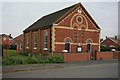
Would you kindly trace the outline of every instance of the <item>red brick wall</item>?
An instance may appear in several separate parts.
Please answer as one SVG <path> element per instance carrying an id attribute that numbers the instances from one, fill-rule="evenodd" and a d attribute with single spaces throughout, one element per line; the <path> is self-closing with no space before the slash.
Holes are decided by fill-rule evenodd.
<path id="1" fill-rule="evenodd" d="M 104 59 L 112 59 L 113 57 L 113 52 L 97 52 L 97 57 L 96 58 L 97 60 Z"/>
<path id="2" fill-rule="evenodd" d="M 67 17 L 66 19 L 64 19 L 64 21 L 59 24 L 61 26 L 70 26 L 70 21 L 73 15 L 79 12 L 76 10 L 75 11 L 70 13 L 69 17 Z M 87 28 L 96 30 L 96 28 L 94 27 L 93 23 L 92 24 L 90 18 L 86 15 L 86 13 L 82 10 L 82 13 L 80 13 L 85 16 L 88 22 L 89 27 Z M 75 23 L 76 21 L 75 19 L 73 19 L 73 23 Z M 85 20 L 83 20 L 83 22 L 84 24 L 87 24 L 85 23 Z M 80 7 L 79 7 L 80 10 Z M 67 16 L 68 16 L 68 15 Z M 66 16 L 65 16 L 66 17 Z"/>
<path id="3" fill-rule="evenodd" d="M 65 37 L 66 39 L 67 37 L 71 38 L 72 42 L 70 43 L 74 43 L 74 30 L 72 29 L 56 28 L 55 29 L 55 42 L 61 42 L 65 43 L 64 39 L 65 41 Z M 99 37 L 100 32 L 90 31 L 85 31 L 84 38 L 84 44 L 86 44 L 86 45 L 82 45 L 82 49 L 84 53 L 85 52 L 87 51 L 87 44 L 86 43 L 87 39 L 91 39 L 93 42 L 91 43 L 99 43 L 99 39 L 100 35 Z M 63 17 L 66 17 L 61 20 L 64 20 L 57 23 L 59 23 L 58 26 L 59 28 L 59 26 L 64 27 L 70 28 L 71 27 L 70 23 L 71 25 L 71 20 L 74 15 L 78 14 L 77 10 L 74 10 L 76 11 L 70 13 L 69 15 Z M 88 23 L 88 29 L 95 30 L 97 30 L 95 26 L 93 25 L 93 21 L 92 23 L 90 19 L 82 9 L 82 13 L 81 13 L 85 18 L 83 18 L 83 22 L 80 24 L 79 24 L 78 28 L 80 29 L 81 24 L 87 25 L 85 19 L 86 17 L 86 19 Z M 62 52 L 60 51 L 64 50 L 65 46 L 64 44 L 55 44 L 55 52 Z M 81 30 L 78 30 L 78 43 L 81 43 L 82 41 Z M 71 44 L 71 50 L 72 52 L 76 52 L 76 49 L 78 45 L 79 44 L 75 45 Z M 99 45 L 92 45 L 92 51 L 95 52 L 95 50 L 99 50 Z M 77 23 L 76 18 L 77 17 L 76 15 L 73 19 L 72 24 Z M 80 7 L 79 8 L 80 10 Z"/>
<path id="4" fill-rule="evenodd" d="M 24 51 L 23 50 L 23 42 L 19 41 L 17 43 L 17 53 Z M 20 48 L 20 43 L 22 43 L 22 48 Z"/>
<path id="5" fill-rule="evenodd" d="M 72 62 L 83 61 L 88 60 L 89 62 L 90 58 L 90 54 L 88 53 L 64 53 L 64 61 L 67 62 Z"/>
<path id="6" fill-rule="evenodd" d="M 73 32 L 73 30 L 67 29 L 56 28 L 55 31 L 55 42 L 61 42 L 65 43 L 64 39 L 65 41 L 65 37 L 66 39 L 67 37 L 71 38 L 72 42 L 70 43 L 74 43 Z M 87 39 L 90 39 L 88 38 L 92 39 L 93 42 L 91 43 L 99 43 L 99 35 L 98 37 L 99 33 L 93 32 L 87 32 L 89 31 L 85 32 L 84 40 L 84 44 L 86 44 L 86 45 L 82 45 L 82 49 L 84 53 L 85 52 L 87 51 L 87 45 L 86 43 Z M 63 44 L 57 44 L 56 43 L 55 48 L 56 53 L 57 51 L 60 52 L 65 49 L 65 45 Z M 71 50 L 72 52 L 76 52 L 76 49 L 78 45 L 79 44 L 75 45 L 71 44 Z M 99 45 L 92 45 L 92 49 L 93 53 L 95 50 L 99 50 Z M 81 42 L 81 38 L 80 34 L 81 36 L 80 32 L 82 31 L 79 30 L 78 36 L 79 34 L 78 38 L 78 42 L 81 43 L 82 41 Z"/>
<path id="7" fill-rule="evenodd" d="M 29 47 L 28 51 L 30 51 L 34 53 L 48 53 L 50 48 L 50 28 L 47 29 L 39 29 L 35 31 L 31 31 L 23 34 L 28 35 L 28 36 L 29 41 L 28 39 Z M 48 33 L 48 50 L 43 50 L 44 48 L 44 31 L 46 30 Z M 34 32 L 36 32 L 37 40 L 37 49 L 34 49 Z M 24 41 L 24 49 L 27 50 L 26 47 L 26 41 L 25 43 L 26 38 Z M 25 36 L 24 37 L 25 39 Z"/>
<path id="8" fill-rule="evenodd" d="M 120 59 L 120 52 L 114 52 L 113 55 L 113 59 Z"/>
<path id="9" fill-rule="evenodd" d="M 28 34 L 29 36 L 29 50 L 30 50 L 35 53 L 45 53 L 49 52 L 50 49 L 50 29 L 41 29 L 43 30 L 39 30 L 35 31 L 37 32 L 37 50 L 36 50 L 32 47 L 34 46 L 33 43 L 34 42 L 33 39 L 33 33 L 35 32 L 30 31 L 32 32 L 25 33 L 25 35 Z M 55 42 L 62 42 L 64 43 L 64 39 L 67 37 L 70 37 L 72 39 L 72 43 L 74 43 L 73 36 L 74 36 L 73 32 L 74 34 L 73 30 L 67 29 L 65 29 L 55 28 Z M 77 23 L 76 18 L 79 15 L 76 16 L 74 17 L 72 23 L 71 21 L 72 17 L 77 13 L 78 14 L 78 12 L 76 9 L 73 13 L 72 11 L 69 16 L 67 14 L 67 18 L 65 15 L 64 20 L 59 22 L 61 23 L 57 22 L 59 23 L 58 26 L 55 27 L 63 26 L 66 27 L 71 27 L 71 25 L 69 24 Z M 92 39 L 93 43 L 98 43 L 99 41 L 99 32 L 90 31 L 86 31 L 85 33 L 84 40 L 84 44 L 85 44 L 87 39 L 90 38 Z M 84 20 L 87 20 L 88 24 L 88 29 L 95 30 L 97 30 L 93 23 L 83 10 L 84 9 L 82 9 L 79 7 L 77 7 L 83 11 L 81 12 L 83 13 L 79 14 L 80 15 L 82 15 L 83 19 L 83 20 L 82 24 L 86 25 L 87 25 L 86 21 Z M 47 30 L 49 35 L 48 36 L 48 48 L 49 50 L 45 51 L 43 50 L 44 46 L 44 35 L 43 37 L 44 33 L 44 30 Z M 60 44 L 55 44 L 55 52 L 62 52 L 62 49 L 63 51 L 65 47 L 64 44 Z M 81 30 L 78 31 L 78 43 L 79 43 L 83 42 L 81 40 Z M 78 45 L 72 45 L 71 43 L 71 51 L 74 52 L 75 52 Z M 94 45 L 93 44 L 92 49 L 94 53 L 94 50 L 98 50 L 99 45 Z M 83 52 L 86 52 L 87 47 L 85 46 L 87 45 L 82 45 L 83 49 Z M 81 24 L 79 24 L 79 30 L 80 28 Z M 25 42 L 24 43 L 25 45 Z"/>

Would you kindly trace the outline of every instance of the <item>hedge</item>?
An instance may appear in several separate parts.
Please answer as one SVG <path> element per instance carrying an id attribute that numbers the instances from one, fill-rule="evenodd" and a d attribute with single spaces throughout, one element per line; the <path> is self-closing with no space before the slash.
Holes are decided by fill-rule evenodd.
<path id="1" fill-rule="evenodd" d="M 30 54 L 27 52 L 22 52 L 22 53 L 15 56 L 10 56 L 8 59 L 4 58 L 3 57 L 2 64 L 5 65 L 14 65 L 29 64 L 39 64 L 54 63 L 63 63 L 64 62 L 64 58 L 63 55 L 57 54 Z"/>

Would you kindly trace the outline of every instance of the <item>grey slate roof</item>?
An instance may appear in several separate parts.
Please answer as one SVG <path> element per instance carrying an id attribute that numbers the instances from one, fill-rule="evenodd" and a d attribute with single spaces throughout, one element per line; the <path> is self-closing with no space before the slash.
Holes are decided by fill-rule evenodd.
<path id="1" fill-rule="evenodd" d="M 42 17 L 42 18 L 37 21 L 23 31 L 24 32 L 32 31 L 33 30 L 37 30 L 39 28 L 46 28 L 52 26 L 53 24 L 54 23 L 58 20 L 64 15 L 71 10 L 77 7 L 77 5 L 80 5 L 91 19 L 98 29 L 100 29 L 96 23 L 93 19 L 85 9 L 82 5 L 83 4 L 80 3 L 73 5 L 64 9 L 58 11 L 47 15 Z"/>
<path id="2" fill-rule="evenodd" d="M 23 31 L 26 32 L 32 30 L 39 29 L 37 28 L 41 28 L 45 27 L 43 28 L 52 26 L 52 24 L 56 21 L 62 16 L 74 7 L 76 5 L 72 5 L 74 6 L 71 6 L 67 8 L 61 10 L 50 14 L 42 17 L 42 18 L 37 21 L 30 26 L 26 29 Z"/>

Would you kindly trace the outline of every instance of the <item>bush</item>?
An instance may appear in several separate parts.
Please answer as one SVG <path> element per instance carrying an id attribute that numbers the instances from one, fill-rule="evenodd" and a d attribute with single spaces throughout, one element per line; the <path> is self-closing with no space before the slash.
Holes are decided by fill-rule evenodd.
<path id="1" fill-rule="evenodd" d="M 35 64 L 39 63 L 39 60 L 37 58 L 29 56 L 27 60 L 27 63 L 30 64 Z"/>
<path id="2" fill-rule="evenodd" d="M 62 55 L 57 55 L 59 54 L 55 55 L 52 55 L 48 58 L 50 63 L 63 63 L 64 61 L 64 59 Z"/>
<path id="3" fill-rule="evenodd" d="M 29 52 L 28 51 L 24 51 L 19 53 L 21 55 L 28 56 L 29 54 Z"/>
<path id="4" fill-rule="evenodd" d="M 20 55 L 12 56 L 6 59 L 7 58 L 3 58 L 2 63 L 4 65 L 14 65 L 29 64 L 38 64 L 53 63 L 63 63 L 64 61 L 64 57 L 62 55 L 56 54 L 30 54 L 27 52 L 24 52 L 20 53 Z"/>
<path id="5" fill-rule="evenodd" d="M 2 61 L 2 65 L 11 65 L 12 63 L 12 62 L 6 59 L 3 59 Z"/>
<path id="6" fill-rule="evenodd" d="M 12 58 L 4 59 L 2 60 L 2 64 L 5 65 L 14 65 L 23 64 L 23 63 L 22 59 L 15 57 L 17 58 L 14 57 L 10 57 Z"/>
<path id="7" fill-rule="evenodd" d="M 112 47 L 101 47 L 101 50 L 99 51 L 111 51 L 111 49 L 116 49 Z"/>

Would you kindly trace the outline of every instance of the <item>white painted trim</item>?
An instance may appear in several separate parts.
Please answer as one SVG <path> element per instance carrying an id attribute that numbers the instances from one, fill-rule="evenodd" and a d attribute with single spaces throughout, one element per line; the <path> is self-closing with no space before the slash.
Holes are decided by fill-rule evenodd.
<path id="1" fill-rule="evenodd" d="M 66 37 L 64 40 L 64 43 L 66 39 L 69 38 L 72 43 L 73 41 L 70 37 Z"/>
<path id="2" fill-rule="evenodd" d="M 64 29 L 68 29 L 73 30 L 73 27 L 71 27 L 65 26 L 67 27 L 63 26 L 59 26 L 55 27 L 56 29 L 59 28 Z M 86 29 L 84 30 L 86 31 L 95 32 L 99 32 L 99 30 Z M 79 27 L 78 30 L 81 30 Z"/>
<path id="3" fill-rule="evenodd" d="M 43 50 L 48 50 L 48 48 L 43 48 Z"/>
<path id="4" fill-rule="evenodd" d="M 88 30 L 88 22 L 86 18 L 83 14 L 81 14 L 77 13 L 73 15 L 70 22 L 70 27 L 74 27 L 73 26 L 72 22 L 75 16 L 82 16 L 85 20 L 85 24 L 86 22 L 85 26 L 86 26 Z M 79 23 L 78 22 L 78 24 L 79 24 Z"/>
<path id="5" fill-rule="evenodd" d="M 76 19 L 77 23 L 81 24 L 83 22 L 83 18 L 80 16 L 77 16 Z M 78 20 L 79 17 L 81 18 L 81 22 L 78 21 Z"/>
<path id="6" fill-rule="evenodd" d="M 84 11 L 81 7 L 81 9 L 82 11 L 89 20 L 94 26 L 97 30 L 99 30 L 91 20 L 88 16 Z M 93 20 L 95 21 L 91 15 L 90 15 Z M 97 24 L 96 21 L 95 23 Z"/>
<path id="7" fill-rule="evenodd" d="M 60 44 L 64 45 L 66 43 L 64 42 L 53 42 L 56 44 Z M 72 45 L 79 45 L 79 43 L 69 43 Z M 99 45 L 99 43 L 91 43 L 91 45 Z M 87 45 L 87 43 L 83 43 L 80 45 Z"/>

